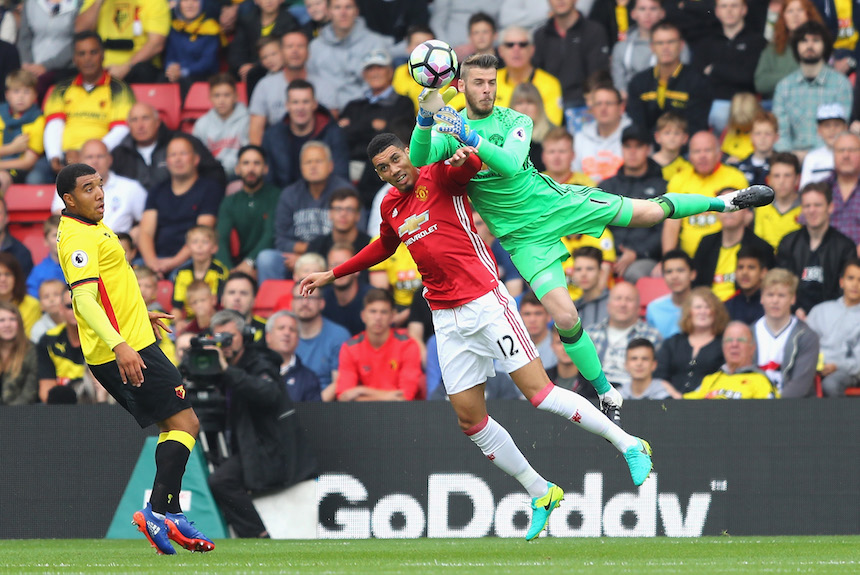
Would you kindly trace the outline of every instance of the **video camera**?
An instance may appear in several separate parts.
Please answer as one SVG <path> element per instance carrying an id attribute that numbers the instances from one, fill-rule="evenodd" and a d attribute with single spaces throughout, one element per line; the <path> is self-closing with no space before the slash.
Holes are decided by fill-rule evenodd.
<path id="1" fill-rule="evenodd" d="M 222 371 L 218 353 L 213 347 L 229 347 L 233 341 L 233 335 L 229 333 L 220 333 L 215 335 L 197 336 L 190 339 L 190 347 L 179 367 L 185 381 L 191 404 L 198 416 L 203 430 L 207 432 L 223 431 L 226 412 L 226 403 L 220 379 Z"/>

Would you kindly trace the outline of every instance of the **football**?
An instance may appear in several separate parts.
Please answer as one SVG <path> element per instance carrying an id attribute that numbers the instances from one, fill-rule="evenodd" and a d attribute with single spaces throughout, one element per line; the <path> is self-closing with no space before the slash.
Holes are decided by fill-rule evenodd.
<path id="1" fill-rule="evenodd" d="M 456 77 L 458 62 L 454 50 L 445 42 L 433 39 L 423 42 L 412 51 L 408 63 L 412 78 L 419 84 L 427 88 L 439 89 L 449 84 Z"/>

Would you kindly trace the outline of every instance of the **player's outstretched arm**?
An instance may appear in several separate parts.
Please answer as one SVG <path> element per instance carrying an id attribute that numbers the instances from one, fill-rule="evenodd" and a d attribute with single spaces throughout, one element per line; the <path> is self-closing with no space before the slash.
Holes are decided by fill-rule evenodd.
<path id="1" fill-rule="evenodd" d="M 442 159 L 449 155 L 446 138 L 433 138 L 434 115 L 441 109 L 457 94 L 456 89 L 450 86 L 444 92 L 434 89 L 424 89 L 419 97 L 419 111 L 416 120 L 416 127 L 413 131 L 410 141 L 409 150 L 410 159 L 414 165 L 420 167 Z"/>

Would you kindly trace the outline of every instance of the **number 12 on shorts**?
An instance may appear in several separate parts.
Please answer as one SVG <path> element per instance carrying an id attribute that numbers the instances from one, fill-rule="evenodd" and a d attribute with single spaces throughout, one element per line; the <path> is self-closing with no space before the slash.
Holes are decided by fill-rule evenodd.
<path id="1" fill-rule="evenodd" d="M 520 352 L 520 349 L 516 347 L 516 344 L 512 336 L 508 335 L 504 335 L 504 336 L 497 340 L 497 344 L 501 350 L 502 354 L 505 358 L 510 358 L 516 355 Z"/>

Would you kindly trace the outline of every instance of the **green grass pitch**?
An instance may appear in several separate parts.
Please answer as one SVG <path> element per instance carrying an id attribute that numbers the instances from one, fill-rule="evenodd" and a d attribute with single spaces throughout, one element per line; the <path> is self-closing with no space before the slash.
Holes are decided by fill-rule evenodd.
<path id="1" fill-rule="evenodd" d="M 600 574 L 778 574 L 796 573 L 825 574 L 860 573 L 860 537 L 736 537 L 727 536 L 690 539 L 651 538 L 647 539 L 541 539 L 531 543 L 510 539 L 327 540 L 297 541 L 218 540 L 216 550 L 207 554 L 191 554 L 179 548 L 176 556 L 158 556 L 143 538 L 138 540 L 0 540 L 0 573 L 133 573 L 266 574 L 273 573 L 314 574 L 367 573 L 372 575 L 431 573 L 467 574 L 471 573 Z"/>

